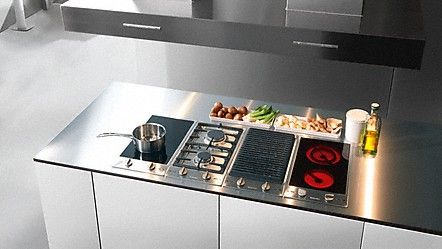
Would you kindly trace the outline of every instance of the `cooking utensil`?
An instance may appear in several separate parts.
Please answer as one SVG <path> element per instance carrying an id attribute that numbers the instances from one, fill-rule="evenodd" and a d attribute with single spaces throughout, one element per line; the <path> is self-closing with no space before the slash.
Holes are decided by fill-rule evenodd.
<path id="1" fill-rule="evenodd" d="M 275 129 L 275 128 L 274 124 L 276 120 L 277 114 L 276 114 L 272 121 L 270 126 L 269 129 L 269 130 L 274 131 Z"/>
<path id="2" fill-rule="evenodd" d="M 135 145 L 137 150 L 142 153 L 149 153 L 161 151 L 164 146 L 166 130 L 164 126 L 156 123 L 147 123 L 138 126 L 133 130 L 132 135 L 128 134 L 108 132 L 109 133 L 102 133 L 96 136 L 99 137 L 118 136 L 123 137 L 130 138 Z"/>

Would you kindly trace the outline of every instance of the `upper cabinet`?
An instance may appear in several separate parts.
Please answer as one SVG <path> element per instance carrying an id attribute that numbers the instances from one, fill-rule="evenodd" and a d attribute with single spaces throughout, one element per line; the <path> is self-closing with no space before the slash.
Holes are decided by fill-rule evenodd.
<path id="1" fill-rule="evenodd" d="M 97 0 L 70 0 L 61 6 L 65 30 L 178 43 L 293 56 L 302 59 L 315 58 L 416 69 L 420 69 L 425 41 L 420 0 L 386 0 L 380 1 L 364 0 L 337 0 L 332 3 L 325 0 L 169 0 L 131 0 L 119 1 Z"/>

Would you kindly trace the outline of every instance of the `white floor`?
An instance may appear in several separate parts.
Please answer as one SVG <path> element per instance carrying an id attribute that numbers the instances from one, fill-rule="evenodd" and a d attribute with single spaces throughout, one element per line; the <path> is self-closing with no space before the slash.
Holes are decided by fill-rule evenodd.
<path id="1" fill-rule="evenodd" d="M 35 26 L 30 32 L 19 32 L 8 30 L 0 33 L 0 248 L 15 249 L 42 249 L 48 247 L 36 176 L 32 159 L 35 154 L 47 144 L 112 81 L 138 82 L 136 51 L 136 45 L 139 41 L 128 39 L 64 32 L 58 7 L 53 6 L 49 11 L 41 11 L 26 20 Z"/>

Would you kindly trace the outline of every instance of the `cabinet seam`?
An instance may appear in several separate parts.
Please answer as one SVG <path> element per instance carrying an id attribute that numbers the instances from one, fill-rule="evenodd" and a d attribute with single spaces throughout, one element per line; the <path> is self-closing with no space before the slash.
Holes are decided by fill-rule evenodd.
<path id="1" fill-rule="evenodd" d="M 365 231 L 365 222 L 363 222 L 362 234 L 361 235 L 360 247 L 358 248 L 362 249 L 363 244 L 363 240 Z"/>
<path id="2" fill-rule="evenodd" d="M 95 188 L 94 180 L 93 176 L 93 172 L 91 172 L 92 187 L 93 195 L 94 205 L 95 211 L 96 221 L 98 236 L 99 248 L 102 249 L 101 236 L 100 228 L 98 218 L 98 213 L 96 201 Z"/>
<path id="3" fill-rule="evenodd" d="M 220 215 L 221 215 L 220 212 L 220 195 L 218 195 L 218 249 L 222 248 L 221 247 L 221 238 L 220 223 L 221 220 Z"/>

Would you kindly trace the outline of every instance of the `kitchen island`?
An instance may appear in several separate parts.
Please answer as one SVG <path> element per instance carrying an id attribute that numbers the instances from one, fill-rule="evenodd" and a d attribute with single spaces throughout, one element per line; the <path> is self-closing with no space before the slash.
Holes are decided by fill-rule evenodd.
<path id="1" fill-rule="evenodd" d="M 127 248 L 349 248 L 440 248 L 442 244 L 442 185 L 439 179 L 442 174 L 442 126 L 389 120 L 384 120 L 377 158 L 358 157 L 354 146 L 350 149 L 348 180 L 348 207 L 341 207 L 265 194 L 168 177 L 164 175 L 133 171 L 114 167 L 129 142 L 126 138 L 96 138 L 99 133 L 111 131 L 129 133 L 138 125 L 144 123 L 153 115 L 211 123 L 208 115 L 215 100 L 230 105 L 256 107 L 264 102 L 250 100 L 123 83 L 113 83 L 86 109 L 76 118 L 35 157 L 46 224 L 51 248 Z M 319 113 L 327 117 L 345 118 L 343 113 L 273 103 L 281 112 L 309 116 Z M 156 171 L 164 166 L 156 165 Z"/>

